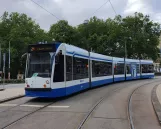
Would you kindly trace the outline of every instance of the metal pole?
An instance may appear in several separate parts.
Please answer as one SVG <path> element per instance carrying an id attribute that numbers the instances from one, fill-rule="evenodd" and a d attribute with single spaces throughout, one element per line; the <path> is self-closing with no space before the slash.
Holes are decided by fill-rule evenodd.
<path id="1" fill-rule="evenodd" d="M 5 64 L 6 58 L 6 54 L 4 52 L 3 57 L 3 64 L 4 62 L 3 67 L 3 75 L 4 73 L 3 82 L 3 88 L 4 90 L 5 80 Z"/>
<path id="2" fill-rule="evenodd" d="M 9 42 L 9 63 L 8 76 L 9 81 L 10 79 L 10 40 Z"/>
<path id="3" fill-rule="evenodd" d="M 124 45 L 125 50 L 124 61 L 124 67 L 125 79 L 126 81 L 126 64 L 127 52 L 126 43 L 126 39 L 125 41 L 125 47 Z"/>
<path id="4" fill-rule="evenodd" d="M 0 45 L 0 72 L 1 70 L 1 43 Z"/>
<path id="5" fill-rule="evenodd" d="M 125 58 L 127 58 L 127 51 L 126 40 L 125 41 Z"/>

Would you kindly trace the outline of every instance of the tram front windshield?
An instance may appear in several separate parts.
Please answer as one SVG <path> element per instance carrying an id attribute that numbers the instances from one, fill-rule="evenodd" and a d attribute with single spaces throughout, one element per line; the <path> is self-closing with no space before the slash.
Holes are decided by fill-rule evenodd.
<path id="1" fill-rule="evenodd" d="M 46 78 L 51 76 L 51 56 L 49 52 L 45 52 L 41 53 L 30 53 L 29 56 L 28 60 L 27 73 L 26 77 L 30 78 L 31 77 L 35 76 L 42 77 Z"/>

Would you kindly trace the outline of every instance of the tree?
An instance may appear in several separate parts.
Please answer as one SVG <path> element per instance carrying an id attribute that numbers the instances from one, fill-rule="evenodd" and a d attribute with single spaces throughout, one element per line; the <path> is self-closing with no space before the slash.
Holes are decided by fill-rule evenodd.
<path id="1" fill-rule="evenodd" d="M 145 59 L 150 58 L 154 60 L 156 60 L 158 56 L 158 47 L 157 47 L 159 44 L 160 28 L 160 24 L 154 22 L 149 19 L 151 18 L 147 15 L 144 16 L 142 13 L 135 13 L 135 16 L 127 16 L 127 17 L 122 19 L 122 27 L 124 32 L 123 36 L 127 43 L 128 57 L 133 58 Z M 129 36 L 132 39 L 130 40 L 129 41 Z"/>
<path id="2" fill-rule="evenodd" d="M 33 21 L 29 16 L 28 18 L 26 14 L 12 13 L 9 15 L 6 11 L 3 15 L 2 20 L 0 23 L 0 32 L 1 42 L 3 50 L 3 52 L 8 52 L 8 45 L 10 40 L 11 46 L 11 77 L 15 79 L 18 72 L 19 71 L 20 71 L 24 72 L 25 66 L 25 59 L 21 59 L 21 57 L 26 51 L 27 53 L 27 45 L 30 44 L 38 42 L 44 40 L 48 39 L 49 41 L 49 38 L 47 38 L 47 33 L 43 32 L 45 31 L 39 28 L 41 27 Z M 7 62 L 6 64 L 8 64 Z"/>
<path id="3" fill-rule="evenodd" d="M 77 33 L 76 34 L 76 29 L 68 24 L 68 22 L 64 20 L 59 21 L 58 23 L 51 25 L 49 32 L 49 35 L 54 41 L 67 43 L 72 44 L 76 44 L 74 43 L 75 41 L 75 36 Z"/>

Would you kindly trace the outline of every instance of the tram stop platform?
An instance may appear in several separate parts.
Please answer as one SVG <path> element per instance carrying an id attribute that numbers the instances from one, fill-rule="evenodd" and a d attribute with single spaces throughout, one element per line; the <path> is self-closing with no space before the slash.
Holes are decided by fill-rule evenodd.
<path id="1" fill-rule="evenodd" d="M 25 93 L 24 88 L 24 84 L 10 84 L 6 85 L 2 86 L 4 85 L 0 85 L 0 103 L 10 100 L 18 98 L 23 97 Z"/>

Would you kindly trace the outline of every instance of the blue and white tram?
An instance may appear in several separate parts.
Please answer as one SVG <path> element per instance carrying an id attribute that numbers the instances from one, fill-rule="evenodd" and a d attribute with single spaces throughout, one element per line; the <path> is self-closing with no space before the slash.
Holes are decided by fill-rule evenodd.
<path id="1" fill-rule="evenodd" d="M 124 58 L 121 58 L 113 57 L 113 61 L 114 71 L 114 75 L 113 73 L 114 77 L 114 82 L 123 81 L 125 81 L 125 67 Z"/>
<path id="2" fill-rule="evenodd" d="M 50 98 L 66 96 L 92 87 L 97 87 L 101 85 L 120 81 L 136 79 L 143 78 L 150 78 L 154 77 L 152 61 L 126 59 L 107 56 L 91 52 L 85 50 L 75 46 L 62 43 L 56 43 L 52 44 L 44 44 L 28 45 L 28 53 L 26 67 L 25 92 L 26 96 L 35 97 L 46 97 Z"/>
<path id="3" fill-rule="evenodd" d="M 91 87 L 94 87 L 99 86 L 105 84 L 112 83 L 113 81 L 113 68 L 112 70 L 113 64 L 113 59 L 112 57 L 99 54 L 91 52 L 90 53 L 90 62 L 91 70 L 90 68 L 91 74 L 90 73 L 91 77 Z"/>
<path id="4" fill-rule="evenodd" d="M 141 78 L 153 78 L 154 76 L 154 70 L 153 61 L 149 60 L 140 60 L 141 72 Z"/>
<path id="5" fill-rule="evenodd" d="M 139 60 L 131 59 L 125 59 L 126 67 L 126 80 L 128 80 L 139 79 L 140 77 L 140 61 Z"/>

